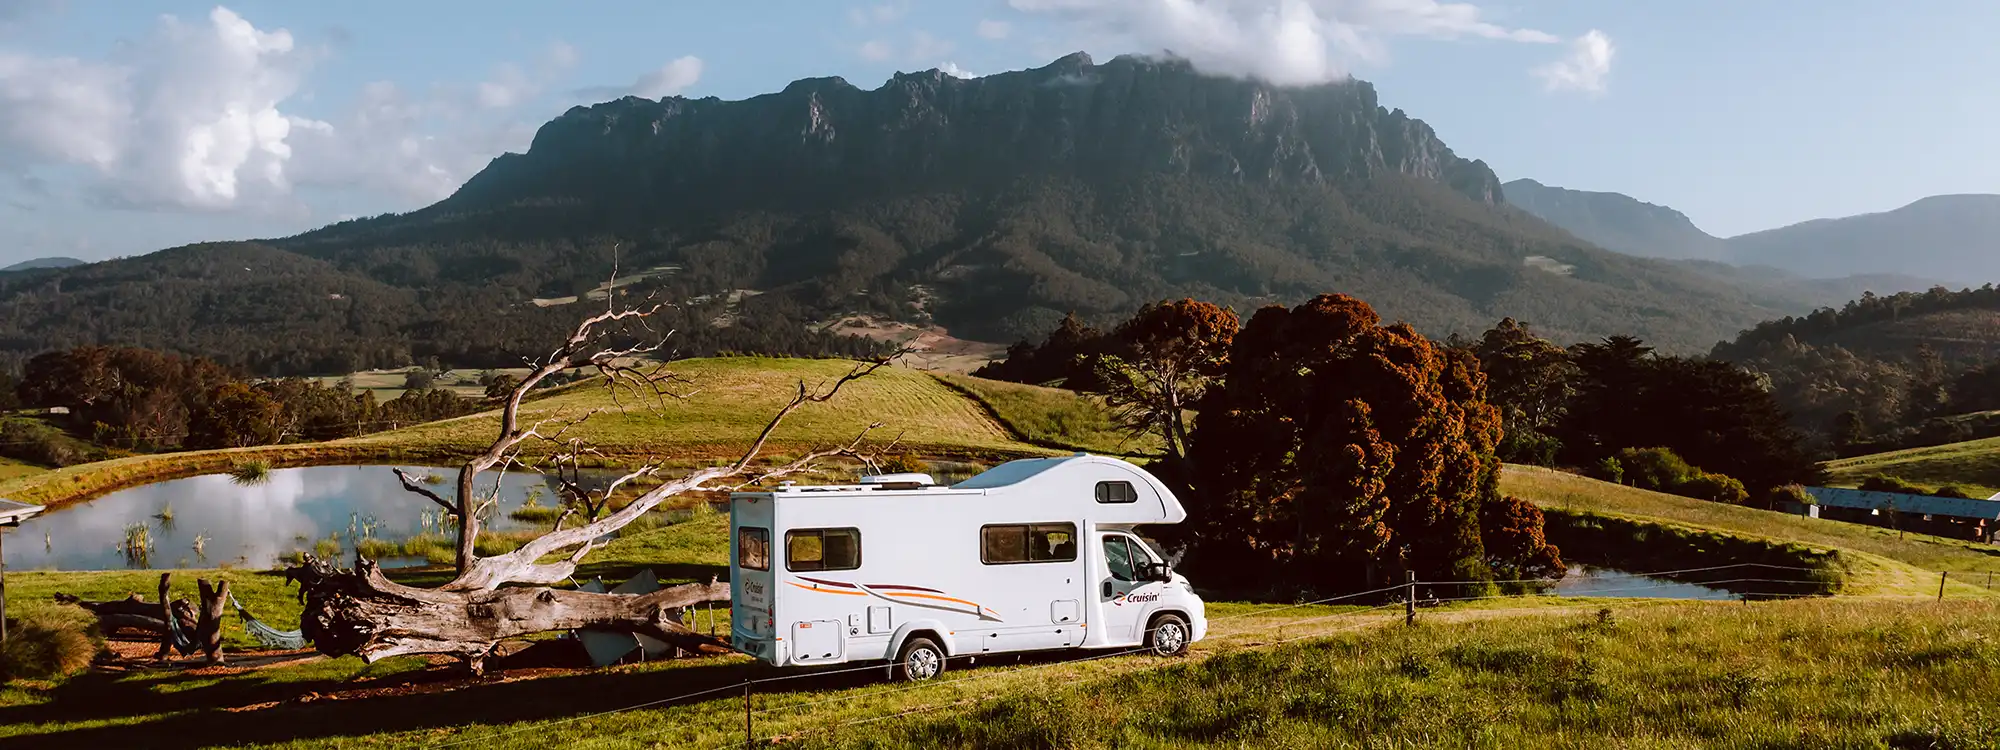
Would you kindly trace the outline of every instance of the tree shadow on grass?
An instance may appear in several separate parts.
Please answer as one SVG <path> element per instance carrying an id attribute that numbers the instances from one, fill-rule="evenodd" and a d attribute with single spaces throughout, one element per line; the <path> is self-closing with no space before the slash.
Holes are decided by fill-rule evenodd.
<path id="1" fill-rule="evenodd" d="M 299 700 L 360 688 L 420 687 L 459 678 L 451 667 L 437 667 L 364 681 L 338 679 L 270 680 L 247 674 L 200 686 L 180 687 L 215 678 L 181 674 L 121 680 L 109 675 L 82 676 L 54 690 L 52 703 L 0 708 L 0 725 L 113 722 L 158 715 L 155 719 L 110 726 L 93 726 L 46 734 L 0 738 L 0 747 L 141 747 L 176 749 L 351 737 L 476 724 L 491 725 L 570 718 L 708 690 L 732 688 L 750 679 L 797 675 L 743 659 L 732 658 L 613 668 L 507 682 L 505 672 L 438 692 L 333 699 Z M 759 695 L 860 686 L 881 680 L 883 672 L 872 669 L 838 674 L 812 675 L 756 686 Z M 731 698 L 739 693 L 729 690 L 654 707 Z"/>

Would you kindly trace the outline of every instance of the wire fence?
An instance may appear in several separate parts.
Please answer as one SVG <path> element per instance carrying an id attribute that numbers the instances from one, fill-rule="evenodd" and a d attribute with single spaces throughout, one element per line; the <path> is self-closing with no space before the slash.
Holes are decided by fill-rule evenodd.
<path id="1" fill-rule="evenodd" d="M 754 702 L 758 686 L 810 678 L 815 679 L 871 671 L 893 676 L 894 664 L 879 662 L 827 670 L 807 670 L 688 692 L 604 711 L 541 722 L 439 742 L 423 742 L 424 748 L 461 746 L 644 709 L 662 708 L 730 692 L 741 694 L 744 737 L 716 747 L 738 747 L 891 720 L 905 716 L 979 703 L 1004 693 L 987 689 L 986 694 L 818 726 L 801 732 L 760 735 L 755 732 L 758 716 L 772 720 L 810 709 L 924 691 L 958 690 L 967 686 L 1043 674 L 1046 670 L 1150 652 L 1152 627 L 1142 630 L 1142 645 L 1009 669 L 981 670 L 970 674 L 758 708 Z M 1412 579 L 1402 584 L 1207 618 L 1206 651 L 1215 652 L 1218 646 L 1268 646 L 1330 636 L 1394 621 L 1378 615 L 1385 610 L 1403 608 L 1406 622 L 1414 623 L 1419 609 L 1432 605 L 1506 599 L 1521 601 L 1561 597 L 1557 594 L 1484 593 L 1466 596 L 1417 598 L 1413 595 L 1422 587 L 1463 586 L 1482 582 L 1429 582 Z M 1821 590 L 1757 593 L 1755 598 L 1790 599 L 1825 596 L 1828 581 L 1808 576 L 1783 578 L 1753 571 L 1815 572 L 1813 568 L 1762 563 L 1740 563 L 1629 574 L 1645 578 L 1673 580 L 1701 575 L 1700 585 L 1713 587 L 1778 586 L 1812 587 Z M 1398 594 L 1390 602 L 1307 617 L 1283 617 L 1269 622 L 1251 621 L 1314 606 L 1333 606 L 1372 596 Z M 610 742 L 641 742 L 684 727 L 678 726 L 608 735 L 579 743 L 578 747 L 595 747 Z M 1658 583 L 1591 590 L 1590 597 L 1657 590 Z M 1603 607 L 1602 601 L 1564 605 L 1535 605 L 1537 611 L 1559 611 Z M 1939 599 L 1948 578 L 1983 582 L 1984 573 L 1941 574 Z M 946 663 L 964 666 L 987 654 L 962 654 L 946 658 Z M 1550 583 L 1549 579 L 1523 579 L 1482 583 L 1523 584 Z M 1685 604 L 1685 599 L 1654 598 L 1647 605 Z M 1842 599 L 1910 599 L 1906 596 L 1849 596 Z M 1132 669 L 1150 668 L 1155 662 L 1136 662 Z M 1266 641 L 1244 640 L 1267 635 Z M 1625 599 L 1620 606 L 1639 604 Z"/>

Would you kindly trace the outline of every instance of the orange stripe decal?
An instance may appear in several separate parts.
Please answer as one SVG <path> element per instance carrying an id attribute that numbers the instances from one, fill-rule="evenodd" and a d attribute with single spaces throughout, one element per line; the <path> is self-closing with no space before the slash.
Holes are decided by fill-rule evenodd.
<path id="1" fill-rule="evenodd" d="M 800 584 L 795 582 L 787 581 L 788 584 L 802 589 L 823 593 L 856 596 L 867 596 L 867 594 L 857 591 L 849 591 L 832 589 L 820 588 Z"/>
<path id="2" fill-rule="evenodd" d="M 949 597 L 936 595 L 904 592 L 890 592 L 885 596 L 901 598 L 919 598 L 937 600 L 968 605 L 977 608 L 985 609 L 975 602 Z"/>

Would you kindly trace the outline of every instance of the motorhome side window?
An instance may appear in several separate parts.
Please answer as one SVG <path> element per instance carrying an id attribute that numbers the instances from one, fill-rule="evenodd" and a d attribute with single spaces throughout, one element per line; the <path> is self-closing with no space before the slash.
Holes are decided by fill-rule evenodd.
<path id="1" fill-rule="evenodd" d="M 1002 564 L 1052 562 L 1071 562 L 1076 560 L 1076 526 L 1071 523 L 985 525 L 981 530 L 981 561 L 986 564 Z"/>
<path id="2" fill-rule="evenodd" d="M 752 527 L 739 527 L 737 565 L 745 569 L 763 571 L 769 570 L 770 559 L 769 554 L 769 533 L 767 529 Z"/>
<path id="3" fill-rule="evenodd" d="M 833 571 L 858 569 L 861 559 L 859 530 L 851 528 L 838 529 L 810 529 L 787 531 L 786 536 L 787 557 L 786 566 L 788 571 Z"/>
<path id="4" fill-rule="evenodd" d="M 1135 487 L 1129 482 L 1121 481 L 1101 481 L 1096 484 L 1095 494 L 1096 502 L 1107 504 L 1132 503 L 1138 500 Z"/>

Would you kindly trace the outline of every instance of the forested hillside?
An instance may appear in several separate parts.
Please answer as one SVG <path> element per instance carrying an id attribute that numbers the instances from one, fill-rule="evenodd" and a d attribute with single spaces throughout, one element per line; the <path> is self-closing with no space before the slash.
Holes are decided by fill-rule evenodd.
<path id="1" fill-rule="evenodd" d="M 1935 444 L 1994 434 L 1992 420 L 1967 418 L 1971 414 L 2000 408 L 2000 373 L 1993 364 L 2000 359 L 2000 291 L 1990 285 L 1954 292 L 1939 287 L 1926 292 L 1880 296 L 1869 294 L 1838 309 L 1825 308 L 1808 315 L 1766 322 L 1715 348 L 1711 354 L 1760 371 L 1798 424 L 1836 452 L 1849 455 L 1884 449 Z"/>
<path id="2" fill-rule="evenodd" d="M 1068 312 L 1108 324 L 1150 300 L 1191 295 L 1246 309 L 1338 290 L 1366 294 L 1389 320 L 1406 320 L 1429 334 L 1472 333 L 1509 314 L 1564 342 L 1630 332 L 1671 351 L 1694 351 L 1788 308 L 1726 279 L 1602 251 L 1503 203 L 1499 182 L 1483 163 L 1458 157 L 1421 121 L 1379 105 L 1373 86 L 1358 81 L 1291 89 L 1199 75 L 1182 62 L 1122 57 L 1101 65 L 1078 53 L 1037 69 L 964 80 L 935 71 L 900 75 L 870 91 L 834 78 L 801 80 L 778 92 L 741 101 L 630 98 L 574 109 L 541 128 L 528 153 L 503 155 L 446 201 L 412 213 L 345 222 L 284 240 L 189 246 L 140 258 L 0 277 L 0 361 L 15 365 L 38 350 L 86 344 L 123 344 L 194 353 L 264 373 L 328 372 L 397 365 L 435 356 L 461 368 L 512 364 L 577 316 L 565 303 L 600 298 L 615 265 L 631 283 L 611 293 L 650 294 L 691 306 L 673 321 L 686 351 L 816 352 L 870 347 L 861 340 L 808 332 L 807 324 L 858 311 L 947 328 L 964 338 L 1007 342 L 1043 332 Z"/>

